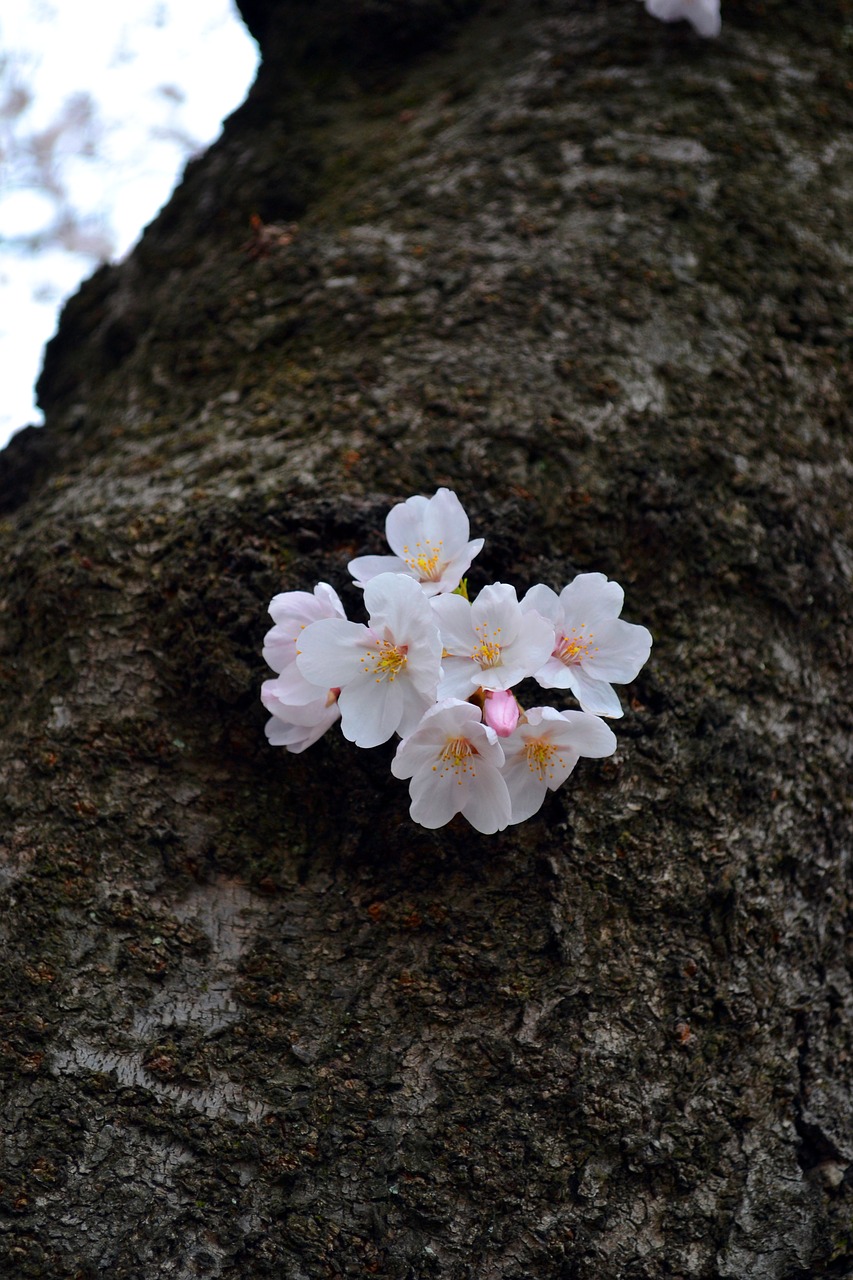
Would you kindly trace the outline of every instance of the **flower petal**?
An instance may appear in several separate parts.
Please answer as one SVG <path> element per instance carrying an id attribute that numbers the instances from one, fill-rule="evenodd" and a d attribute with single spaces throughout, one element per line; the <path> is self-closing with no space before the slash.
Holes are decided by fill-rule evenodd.
<path id="1" fill-rule="evenodd" d="M 503 647 L 510 645 L 519 633 L 522 616 L 515 587 L 510 584 L 496 583 L 483 588 L 471 606 L 472 625 L 481 640 L 495 640 Z"/>
<path id="2" fill-rule="evenodd" d="M 603 573 L 587 573 L 579 575 L 561 591 L 559 598 L 563 608 L 567 634 L 571 628 L 583 623 L 588 627 L 599 620 L 619 617 L 623 605 L 624 592 L 617 582 L 609 581 Z"/>
<path id="3" fill-rule="evenodd" d="M 541 778 L 539 772 L 531 769 L 524 754 L 516 753 L 507 763 L 502 772 L 503 778 L 509 794 L 511 805 L 510 825 L 514 825 L 529 818 L 539 810 L 547 793 L 547 785 Z"/>
<path id="4" fill-rule="evenodd" d="M 315 587 L 313 593 L 298 591 L 280 593 L 273 597 L 269 606 L 269 612 L 275 623 L 281 625 L 292 626 L 294 635 L 304 627 L 323 618 L 336 617 L 345 617 L 345 611 L 337 593 L 328 583 L 320 582 Z"/>
<path id="5" fill-rule="evenodd" d="M 441 700 L 452 698 L 464 700 L 471 696 L 480 685 L 483 673 L 477 663 L 470 659 L 453 657 L 445 657 L 442 662 L 442 670 L 443 674 L 438 686 L 437 696 Z"/>
<path id="6" fill-rule="evenodd" d="M 688 20 L 699 34 L 706 37 L 714 37 L 719 35 L 721 28 L 720 9 L 719 0 L 646 0 L 646 9 L 652 15 L 664 21 L 670 22 L 682 19 Z"/>
<path id="7" fill-rule="evenodd" d="M 566 723 L 568 732 L 562 732 L 554 727 L 552 740 L 574 751 L 585 758 L 603 758 L 612 755 L 617 749 L 618 741 L 611 728 L 596 715 L 578 711 L 564 711 L 557 714 Z"/>
<path id="8" fill-rule="evenodd" d="M 325 619 L 311 625 L 301 634 L 296 662 L 299 670 L 308 681 L 325 689 L 342 687 L 360 674 L 363 668 L 362 660 L 365 648 L 375 643 L 373 636 L 364 625 L 337 619 Z"/>
<path id="9" fill-rule="evenodd" d="M 439 628 L 442 644 L 446 653 L 462 657 L 470 658 L 477 643 L 477 638 L 474 632 L 470 602 L 458 595 L 448 594 L 435 597 L 431 600 L 431 606 Z"/>
<path id="10" fill-rule="evenodd" d="M 279 703 L 292 706 L 305 705 L 315 701 L 319 698 L 318 686 L 308 681 L 302 674 L 295 662 L 285 668 L 276 679 L 266 681 L 262 687 L 261 697 L 265 704 L 267 697 L 276 699 Z M 268 709 L 274 714 L 278 714 L 274 706 L 269 705 Z"/>
<path id="11" fill-rule="evenodd" d="M 624 714 L 618 696 L 607 681 L 594 679 L 581 665 L 568 668 L 571 678 L 570 687 L 583 711 L 599 716 L 618 718 Z"/>
<path id="12" fill-rule="evenodd" d="M 397 779 L 404 779 L 409 778 L 418 773 L 431 769 L 437 754 L 436 744 L 430 742 L 418 741 L 412 742 L 413 734 L 399 744 L 391 765 L 391 772 Z"/>
<path id="13" fill-rule="evenodd" d="M 497 769 L 489 767 L 481 767 L 478 771 L 476 779 L 468 782 L 467 787 L 463 788 L 467 793 L 460 811 L 475 829 L 484 834 L 493 834 L 509 825 L 511 813 L 510 795 L 503 777 Z"/>
<path id="14" fill-rule="evenodd" d="M 651 633 L 643 626 L 629 623 L 620 619 L 613 619 L 597 623 L 594 634 L 595 649 L 589 656 L 581 659 L 581 666 L 594 678 L 610 682 L 625 683 L 634 680 L 648 658 L 653 644 Z"/>
<path id="15" fill-rule="evenodd" d="M 412 777 L 410 784 L 410 817 L 416 822 L 430 830 L 446 825 L 459 810 L 464 799 L 453 775 L 437 772 L 419 772 Z"/>
<path id="16" fill-rule="evenodd" d="M 574 683 L 573 672 L 577 670 L 577 666 L 567 666 L 558 658 L 552 656 L 534 674 L 534 678 L 543 688 L 573 689 Z"/>
<path id="17" fill-rule="evenodd" d="M 376 681 L 368 672 L 360 678 L 353 680 L 342 689 L 338 699 L 342 720 L 342 732 L 347 739 L 364 748 L 376 746 L 388 740 L 398 728 L 403 714 L 403 695 L 399 681 L 389 679 Z"/>
<path id="18" fill-rule="evenodd" d="M 296 724 L 273 715 L 265 727 L 265 733 L 272 746 L 283 746 L 293 753 L 300 753 L 319 739 L 341 717 L 336 702 L 328 705 L 317 706 L 315 717 L 304 724 Z"/>
<path id="19" fill-rule="evenodd" d="M 476 539 L 467 543 L 460 552 L 445 563 L 442 570 L 440 578 L 435 583 L 422 582 L 421 585 L 427 594 L 432 595 L 454 592 L 463 577 L 470 567 L 472 561 L 482 548 L 484 544 L 484 539 Z"/>
<path id="20" fill-rule="evenodd" d="M 393 507 L 386 518 L 385 529 L 388 543 L 394 553 L 404 560 L 406 555 L 410 554 L 420 539 L 424 520 L 428 506 L 429 499 L 421 495 L 416 495 Z"/>
<path id="21" fill-rule="evenodd" d="M 524 613 L 535 611 L 552 623 L 556 627 L 563 622 L 563 610 L 559 596 L 549 587 L 543 584 L 536 584 L 528 590 L 520 603 L 521 608 Z"/>
<path id="22" fill-rule="evenodd" d="M 385 572 L 368 582 L 364 589 L 365 606 L 369 614 L 371 629 L 379 633 L 383 627 L 390 634 L 384 638 L 392 639 L 396 644 L 407 644 L 411 638 L 425 640 L 437 627 L 429 603 L 420 586 L 414 579 L 406 575 Z M 439 657 L 438 638 L 436 634 L 435 641 Z"/>
<path id="23" fill-rule="evenodd" d="M 269 611 L 275 623 L 265 636 L 263 650 L 264 659 L 275 671 L 280 672 L 296 660 L 296 639 L 308 625 L 324 618 L 345 617 L 343 606 L 337 594 L 330 585 L 322 582 L 316 585 L 313 593 L 298 591 L 279 593 L 271 601 Z"/>
<path id="24" fill-rule="evenodd" d="M 273 671 L 280 673 L 288 666 L 295 662 L 296 654 L 296 641 L 282 626 L 276 625 L 267 632 L 263 642 L 262 655 L 264 660 Z"/>
<path id="25" fill-rule="evenodd" d="M 435 701 L 436 686 L 434 684 L 429 694 L 425 695 L 419 691 L 413 680 L 404 679 L 396 681 L 400 687 L 402 695 L 402 709 L 400 719 L 394 730 L 404 737 L 413 733 L 417 728 L 426 712 Z"/>
<path id="26" fill-rule="evenodd" d="M 411 572 L 403 560 L 395 556 L 367 555 L 355 558 L 348 563 L 348 570 L 354 579 L 357 586 L 364 588 L 368 582 L 381 574 L 391 572 L 411 576 Z"/>
<path id="27" fill-rule="evenodd" d="M 520 664 L 523 668 L 525 675 L 531 675 L 547 661 L 553 650 L 556 638 L 554 627 L 550 620 L 534 611 L 522 615 L 514 640 L 505 646 L 502 653 L 502 660 L 508 665 Z"/>
<path id="28" fill-rule="evenodd" d="M 460 552 L 468 542 L 470 531 L 469 519 L 457 495 L 447 488 L 439 488 L 428 502 L 423 518 L 423 532 L 433 545 L 442 544 L 445 559 L 449 559 Z"/>

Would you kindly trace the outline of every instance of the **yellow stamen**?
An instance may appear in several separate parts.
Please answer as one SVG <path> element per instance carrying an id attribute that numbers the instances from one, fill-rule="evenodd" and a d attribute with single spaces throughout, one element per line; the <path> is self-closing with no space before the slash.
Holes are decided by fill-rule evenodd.
<path id="1" fill-rule="evenodd" d="M 376 641 L 376 646 L 366 650 L 360 659 L 366 673 L 372 675 L 377 683 L 386 679 L 393 682 L 399 673 L 407 667 L 407 646 L 398 646 L 387 640 Z"/>
<path id="2" fill-rule="evenodd" d="M 474 758 L 479 754 L 471 742 L 467 738 L 457 737 L 448 740 L 439 757 L 442 766 L 439 777 L 443 777 L 451 769 L 455 770 L 457 777 L 457 783 L 461 786 L 466 775 L 472 778 L 476 777 L 476 770 Z M 433 771 L 437 771 L 438 766 L 433 766 Z"/>
<path id="3" fill-rule="evenodd" d="M 407 545 L 403 549 L 403 558 L 410 569 L 416 573 L 421 581 L 439 581 L 444 566 L 441 560 L 442 540 L 434 544 L 427 538 L 423 543 L 417 542 L 412 552 Z"/>
<path id="4" fill-rule="evenodd" d="M 598 652 L 598 647 L 592 647 L 593 633 L 584 636 L 586 624 L 581 625 L 570 635 L 561 635 L 552 654 L 567 666 L 578 665 L 582 659 L 589 657 L 591 653 Z"/>
<path id="5" fill-rule="evenodd" d="M 501 650 L 501 646 L 495 642 L 485 641 L 474 649 L 472 656 L 479 665 L 484 668 L 490 668 L 496 666 L 500 662 Z"/>
<path id="6" fill-rule="evenodd" d="M 560 767 L 565 767 L 565 760 L 559 753 L 559 749 L 545 739 L 532 739 L 525 744 L 525 753 L 530 771 L 534 773 L 538 773 L 540 781 L 546 781 L 546 777 L 552 780 L 556 777 L 554 772 L 555 758 Z"/>
<path id="7" fill-rule="evenodd" d="M 474 649 L 471 656 L 482 668 L 491 668 L 500 664 L 502 648 L 500 637 L 501 627 L 495 628 L 489 639 L 489 630 L 486 622 L 474 627 L 480 642 Z"/>

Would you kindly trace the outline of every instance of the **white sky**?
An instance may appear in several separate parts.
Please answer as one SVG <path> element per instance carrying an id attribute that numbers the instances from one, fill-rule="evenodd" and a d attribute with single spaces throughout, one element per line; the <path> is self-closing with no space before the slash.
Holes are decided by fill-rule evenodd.
<path id="1" fill-rule="evenodd" d="M 257 48 L 227 0 L 55 0 L 7 0 L 0 11 L 0 448 L 18 427 L 43 421 L 34 404 L 33 385 L 40 369 L 43 346 L 55 330 L 60 304 L 102 259 L 122 257 L 168 197 L 188 157 L 214 140 L 222 120 L 242 102 L 257 67 Z M 3 116 L 3 106 L 20 85 L 32 98 L 21 111 Z"/>

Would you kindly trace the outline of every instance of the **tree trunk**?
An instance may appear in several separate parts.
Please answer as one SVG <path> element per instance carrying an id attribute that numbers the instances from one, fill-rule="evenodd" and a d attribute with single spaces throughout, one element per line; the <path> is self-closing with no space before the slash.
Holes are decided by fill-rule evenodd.
<path id="1" fill-rule="evenodd" d="M 730 3 L 719 42 L 652 20 L 634 0 L 325 0 L 243 0 L 265 58 L 254 90 L 125 263 L 100 270 L 67 306 L 39 385 L 47 427 L 18 437 L 2 457 L 2 824 L 5 1140 L 0 1177 L 0 1271 L 4 1277 L 222 1277 L 534 1280 L 780 1279 L 853 1276 L 850 927 L 851 257 L 853 206 L 849 4 Z M 270 596 L 331 581 L 358 617 L 346 560 L 383 549 L 383 518 L 394 501 L 451 486 L 486 542 L 470 581 L 562 586 L 580 571 L 601 571 L 626 586 L 626 617 L 653 630 L 653 659 L 625 697 L 616 757 L 582 763 L 534 820 L 487 838 L 459 819 L 434 833 L 410 823 L 407 788 L 388 772 L 393 746 L 360 752 L 335 732 L 298 757 L 267 745 L 258 694 Z"/>

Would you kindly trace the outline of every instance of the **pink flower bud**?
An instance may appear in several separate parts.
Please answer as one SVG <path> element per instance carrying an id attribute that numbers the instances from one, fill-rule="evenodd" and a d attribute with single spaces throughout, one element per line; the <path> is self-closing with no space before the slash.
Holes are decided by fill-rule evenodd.
<path id="1" fill-rule="evenodd" d="M 484 722 L 495 731 L 499 737 L 509 737 L 515 729 L 519 719 L 520 711 L 519 706 L 511 690 L 486 691 L 483 712 Z"/>

